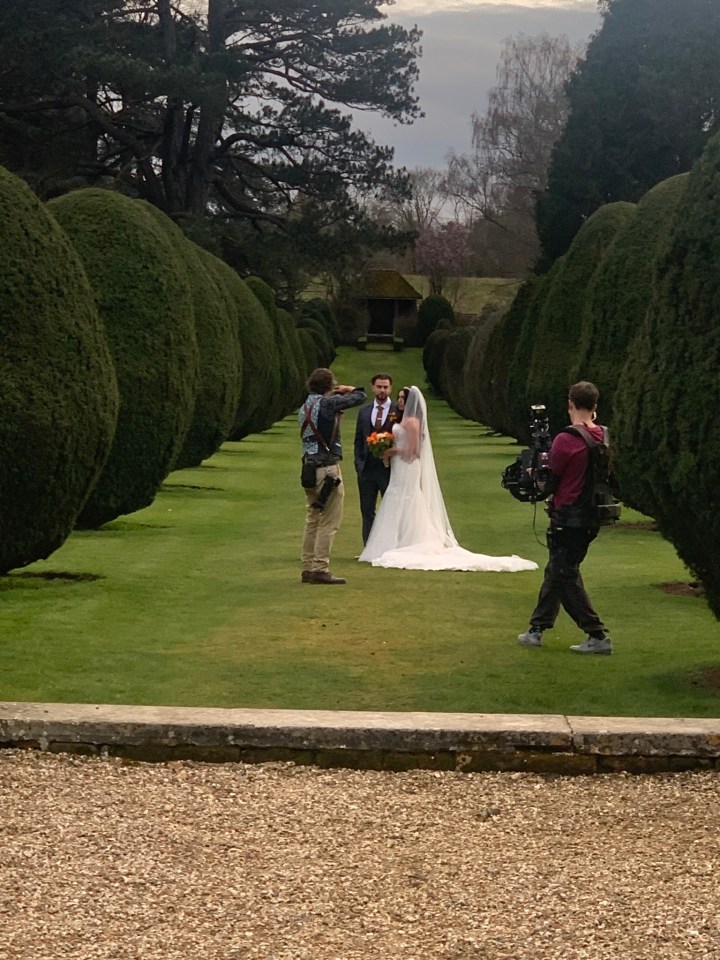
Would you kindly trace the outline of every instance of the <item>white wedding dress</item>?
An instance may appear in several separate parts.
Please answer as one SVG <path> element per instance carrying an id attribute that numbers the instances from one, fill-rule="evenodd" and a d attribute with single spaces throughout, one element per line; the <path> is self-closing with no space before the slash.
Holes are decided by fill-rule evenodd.
<path id="1" fill-rule="evenodd" d="M 380 567 L 435 571 L 446 570 L 467 571 L 512 572 L 537 569 L 537 563 L 514 556 L 497 557 L 473 553 L 459 546 L 451 528 L 437 477 L 427 423 L 427 414 L 424 398 L 418 388 L 412 386 L 402 419 L 414 428 L 410 431 L 400 423 L 393 426 L 397 454 L 392 457 L 391 478 L 375 518 L 368 541 L 358 560 Z"/>

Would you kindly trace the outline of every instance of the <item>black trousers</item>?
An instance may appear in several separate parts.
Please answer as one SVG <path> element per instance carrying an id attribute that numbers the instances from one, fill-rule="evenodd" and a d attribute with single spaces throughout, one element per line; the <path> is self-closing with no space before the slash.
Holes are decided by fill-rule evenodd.
<path id="1" fill-rule="evenodd" d="M 385 494 L 390 480 L 390 470 L 381 460 L 370 455 L 363 468 L 357 475 L 360 506 L 362 518 L 362 535 L 363 543 L 366 544 L 374 521 L 378 499 Z"/>
<path id="2" fill-rule="evenodd" d="M 591 527 L 566 527 L 552 521 L 547 533 L 549 556 L 536 607 L 530 619 L 530 625 L 541 630 L 553 628 L 561 605 L 581 630 L 588 633 L 604 631 L 604 625 L 595 611 L 587 594 L 579 568 L 587 553 L 590 543 L 597 537 L 598 529 Z"/>

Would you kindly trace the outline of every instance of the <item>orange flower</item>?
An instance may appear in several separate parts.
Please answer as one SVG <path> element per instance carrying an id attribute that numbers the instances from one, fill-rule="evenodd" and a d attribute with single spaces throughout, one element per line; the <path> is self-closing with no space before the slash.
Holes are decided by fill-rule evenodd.
<path id="1" fill-rule="evenodd" d="M 394 445 L 394 438 L 391 432 L 383 431 L 382 433 L 374 432 L 369 435 L 367 439 L 368 448 L 373 455 L 380 458 L 386 450 Z"/>

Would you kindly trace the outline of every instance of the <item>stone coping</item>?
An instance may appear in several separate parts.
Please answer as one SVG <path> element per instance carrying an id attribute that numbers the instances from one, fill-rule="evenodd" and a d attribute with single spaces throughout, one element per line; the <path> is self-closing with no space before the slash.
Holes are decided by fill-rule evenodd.
<path id="1" fill-rule="evenodd" d="M 195 708 L 83 704 L 0 702 L 0 746 L 117 756 L 133 760 L 162 760 L 183 759 L 255 762 L 283 760 L 326 766 L 378 769 L 511 770 L 563 774 L 620 771 L 646 772 L 700 768 L 720 769 L 720 719 L 564 716 L 558 715 Z"/>

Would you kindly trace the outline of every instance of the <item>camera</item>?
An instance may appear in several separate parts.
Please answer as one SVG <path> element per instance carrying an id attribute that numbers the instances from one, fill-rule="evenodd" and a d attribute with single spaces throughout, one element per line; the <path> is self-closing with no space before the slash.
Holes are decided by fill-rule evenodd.
<path id="1" fill-rule="evenodd" d="M 503 471 L 501 485 L 516 499 L 522 502 L 534 503 L 544 500 L 551 491 L 543 489 L 548 475 L 547 462 L 552 441 L 545 405 L 535 404 L 530 407 L 531 418 L 530 422 L 531 440 L 530 448 L 523 449 L 514 462 Z"/>
<path id="2" fill-rule="evenodd" d="M 342 482 L 340 478 L 335 476 L 326 475 L 315 500 L 311 503 L 311 507 L 321 510 L 325 507 L 332 493 L 335 489 Z"/>

